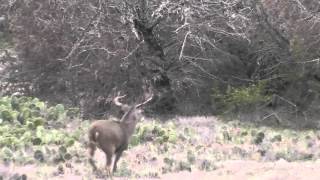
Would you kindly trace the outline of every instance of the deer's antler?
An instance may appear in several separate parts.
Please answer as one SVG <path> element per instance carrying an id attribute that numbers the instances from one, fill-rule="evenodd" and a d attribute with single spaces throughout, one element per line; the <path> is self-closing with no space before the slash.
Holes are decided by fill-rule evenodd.
<path id="1" fill-rule="evenodd" d="M 122 110 L 127 111 L 129 109 L 129 105 L 121 103 L 119 100 L 122 98 L 123 98 L 127 95 L 122 95 L 121 97 L 119 92 L 118 94 L 119 95 L 115 97 L 113 101 L 115 105 L 119 106 L 119 108 L 120 106 Z"/>
<path id="2" fill-rule="evenodd" d="M 154 96 L 152 92 L 150 96 L 149 94 L 150 97 L 143 102 L 139 104 L 136 105 L 136 108 L 138 108 L 148 103 L 152 100 Z"/>
<path id="3" fill-rule="evenodd" d="M 115 97 L 113 101 L 116 105 L 121 107 L 125 105 L 118 100 L 121 99 L 125 97 L 126 95 L 119 96 L 119 95 Z"/>

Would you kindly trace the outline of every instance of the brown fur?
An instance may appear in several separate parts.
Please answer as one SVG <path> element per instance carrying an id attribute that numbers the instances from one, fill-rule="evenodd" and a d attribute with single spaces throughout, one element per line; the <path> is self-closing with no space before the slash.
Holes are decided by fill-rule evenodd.
<path id="1" fill-rule="evenodd" d="M 151 98 L 143 103 L 138 105 L 130 106 L 121 104 L 116 97 L 115 104 L 122 107 L 126 112 L 123 116 L 120 121 L 98 120 L 93 123 L 92 124 L 89 129 L 89 153 L 90 157 L 89 161 L 95 171 L 97 168 L 94 163 L 93 158 L 95 151 L 97 147 L 101 149 L 106 155 L 106 168 L 108 175 L 112 177 L 111 174 L 111 170 L 112 158 L 115 154 L 115 158 L 112 170 L 112 172 L 115 172 L 117 168 L 117 163 L 121 156 L 124 150 L 128 148 L 129 139 L 132 135 L 134 133 L 135 127 L 137 123 L 142 117 L 140 107 L 147 102 L 151 100 Z"/>
<path id="2" fill-rule="evenodd" d="M 97 147 L 101 149 L 106 155 L 106 165 L 110 167 L 112 162 L 112 157 L 115 153 L 116 159 L 114 163 L 113 170 L 114 171 L 116 171 L 117 166 L 116 165 L 122 153 L 125 149 L 127 149 L 128 144 L 128 140 L 123 123 L 117 122 L 115 121 L 99 120 L 94 122 L 91 126 L 89 130 L 89 151 L 91 158 L 90 163 L 93 164 L 93 162 L 92 158 L 94 155 L 96 148 Z M 93 169 L 97 169 L 95 165 L 93 165 Z"/>

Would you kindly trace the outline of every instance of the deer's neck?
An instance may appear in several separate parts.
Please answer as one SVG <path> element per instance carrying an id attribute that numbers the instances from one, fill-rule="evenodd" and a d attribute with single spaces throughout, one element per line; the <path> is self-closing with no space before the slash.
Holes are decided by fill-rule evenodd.
<path id="1" fill-rule="evenodd" d="M 128 138 L 132 136 L 135 130 L 137 122 L 122 122 L 121 124 L 123 129 L 124 129 L 125 134 Z"/>
<path id="2" fill-rule="evenodd" d="M 134 133 L 137 122 L 136 108 L 135 106 L 131 106 L 129 110 L 124 114 L 120 121 L 124 130 L 125 133 L 128 138 Z"/>

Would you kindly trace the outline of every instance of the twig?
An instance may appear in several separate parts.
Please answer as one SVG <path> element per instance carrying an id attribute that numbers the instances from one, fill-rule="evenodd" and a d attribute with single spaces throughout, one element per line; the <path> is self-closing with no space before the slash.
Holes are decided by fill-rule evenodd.
<path id="1" fill-rule="evenodd" d="M 277 97 L 287 103 L 292 106 L 296 109 L 297 109 L 297 105 L 290 101 L 276 94 L 272 95 L 276 97 Z"/>
<path id="2" fill-rule="evenodd" d="M 131 55 L 132 56 L 140 47 L 142 43 L 143 45 L 144 41 L 143 39 L 137 46 L 136 48 L 131 51 L 128 55 L 122 58 L 124 60 L 128 59 Z"/>
<path id="3" fill-rule="evenodd" d="M 280 124 L 282 124 L 283 120 L 279 117 L 277 113 L 274 112 L 270 114 L 265 116 L 261 119 L 261 121 L 265 121 L 264 120 L 269 118 L 269 117 L 273 116 L 277 119 L 277 123 Z"/>
<path id="4" fill-rule="evenodd" d="M 95 26 L 100 23 L 102 16 L 102 1 L 100 0 L 99 2 L 99 6 L 98 13 L 93 16 L 82 33 L 79 39 L 73 45 L 70 52 L 63 58 L 57 60 L 63 61 L 67 61 L 74 55 L 76 51 L 84 41 L 86 37 L 86 33 L 93 27 L 98 28 Z M 69 63 L 68 68 L 69 69 L 73 66 L 72 63 L 72 58 Z M 97 20 L 96 21 L 96 22 L 93 21 Z"/>
<path id="5" fill-rule="evenodd" d="M 185 36 L 184 39 L 181 49 L 179 57 L 179 60 L 180 62 L 183 56 L 183 53 L 186 43 L 188 35 L 192 32 L 188 31 Z"/>

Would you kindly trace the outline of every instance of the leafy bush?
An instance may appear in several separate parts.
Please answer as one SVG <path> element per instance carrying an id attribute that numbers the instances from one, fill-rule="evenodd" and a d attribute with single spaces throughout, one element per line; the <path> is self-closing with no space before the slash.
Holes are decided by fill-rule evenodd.
<path id="1" fill-rule="evenodd" d="M 45 103 L 36 98 L 28 97 L 4 96 L 6 97 L 0 97 L 0 148 L 4 149 L 0 153 L 0 159 L 5 160 L 12 160 L 16 158 L 22 159 L 25 157 L 16 157 L 9 154 L 22 150 L 27 147 L 41 147 L 45 145 L 60 145 L 64 147 L 70 147 L 80 138 L 78 130 L 74 133 L 69 133 L 64 130 L 61 131 L 62 126 L 57 126 L 58 123 L 62 124 L 71 119 L 67 116 L 68 110 L 64 106 L 60 104 L 50 107 Z M 34 157 L 39 160 L 42 150 L 38 150 Z M 40 162 L 43 162 L 43 157 Z"/>
<path id="2" fill-rule="evenodd" d="M 264 103 L 270 100 L 271 96 L 264 93 L 265 89 L 265 83 L 260 81 L 258 84 L 254 84 L 247 87 L 230 87 L 229 85 L 225 93 L 223 93 L 219 90 L 215 89 L 213 89 L 213 101 L 221 107 L 220 111 L 234 110 L 238 110 L 240 111 L 259 104 Z"/>

